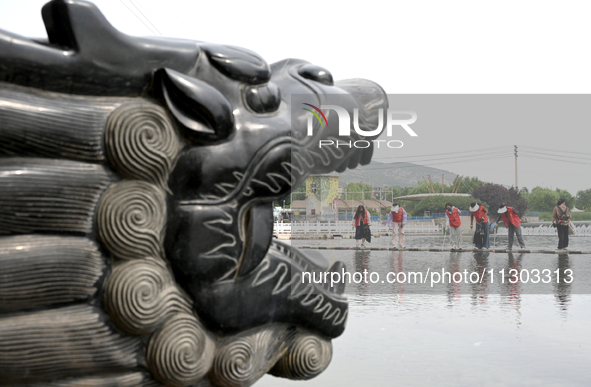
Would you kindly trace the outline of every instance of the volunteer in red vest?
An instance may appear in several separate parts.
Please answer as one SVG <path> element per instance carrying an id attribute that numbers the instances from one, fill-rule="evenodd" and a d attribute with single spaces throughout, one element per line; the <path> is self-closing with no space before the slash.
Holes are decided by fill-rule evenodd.
<path id="1" fill-rule="evenodd" d="M 462 236 L 461 229 L 460 210 L 454 206 L 450 203 L 446 203 L 446 212 L 445 210 L 446 218 L 446 231 L 449 226 L 450 232 L 450 238 L 452 246 L 452 249 L 461 249 L 461 242 Z"/>
<path id="2" fill-rule="evenodd" d="M 489 249 L 489 219 L 487 215 L 488 211 L 485 206 L 481 204 L 473 201 L 470 205 L 471 218 L 470 221 L 470 227 L 472 230 L 473 226 L 474 219 L 476 219 L 477 224 L 481 224 L 484 229 L 484 238 L 480 242 L 475 243 L 475 247 L 478 249 L 484 248 Z"/>
<path id="3" fill-rule="evenodd" d="M 512 207 L 508 207 L 506 203 L 502 203 L 499 207 L 498 211 L 499 215 L 497 222 L 497 225 L 502 218 L 505 225 L 508 229 L 508 243 L 507 250 L 511 250 L 513 245 L 514 238 L 514 234 L 517 234 L 517 239 L 521 249 L 525 249 L 525 243 L 522 235 L 522 231 L 520 226 L 521 222 L 519 215 L 516 210 Z"/>
<path id="4" fill-rule="evenodd" d="M 363 229 L 364 224 L 370 224 L 370 215 L 363 205 L 359 205 L 353 218 L 353 227 L 355 230 L 356 247 L 359 248 L 359 244 L 361 241 L 361 247 L 365 249 L 365 239 L 363 236 Z"/>
<path id="5" fill-rule="evenodd" d="M 404 249 L 404 226 L 407 222 L 407 212 L 397 203 L 393 203 L 391 207 L 391 211 L 388 215 L 388 227 L 392 229 L 392 245 L 396 248 L 397 245 L 399 249 Z"/>

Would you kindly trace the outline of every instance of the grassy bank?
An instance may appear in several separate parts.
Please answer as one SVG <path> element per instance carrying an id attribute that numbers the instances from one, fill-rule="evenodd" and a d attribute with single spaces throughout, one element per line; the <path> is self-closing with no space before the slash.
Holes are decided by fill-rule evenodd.
<path id="1" fill-rule="evenodd" d="M 591 221 L 591 212 L 571 212 L 571 220 L 576 221 Z M 539 212 L 539 220 L 542 221 L 552 221 L 552 213 L 553 212 L 550 211 L 546 212 Z"/>

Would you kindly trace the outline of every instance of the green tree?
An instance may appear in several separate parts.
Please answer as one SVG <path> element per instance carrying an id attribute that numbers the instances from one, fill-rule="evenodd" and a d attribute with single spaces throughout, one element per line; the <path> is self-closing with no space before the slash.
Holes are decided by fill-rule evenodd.
<path id="1" fill-rule="evenodd" d="M 403 187 L 400 191 L 400 196 L 405 196 L 410 195 L 413 190 L 416 187 Z"/>
<path id="2" fill-rule="evenodd" d="M 410 195 L 418 194 L 429 193 L 431 192 L 430 185 L 427 183 L 423 181 L 419 181 L 417 185 L 414 187 L 406 187 L 406 191 L 404 194 L 405 196 Z"/>
<path id="3" fill-rule="evenodd" d="M 529 204 L 529 198 L 531 194 L 528 189 L 524 187 L 519 192 L 522 198 L 528 202 Z M 531 211 L 531 206 L 528 205 L 528 207 Z"/>
<path id="4" fill-rule="evenodd" d="M 488 208 L 490 215 L 496 215 L 498 208 L 501 203 L 506 203 L 508 206 L 513 207 L 522 215 L 524 214 L 528 207 L 527 201 L 521 197 L 520 193 L 513 187 L 509 188 L 509 189 L 501 185 L 489 183 L 474 190 L 472 194 L 479 202 L 489 204 Z"/>
<path id="5" fill-rule="evenodd" d="M 480 180 L 476 177 L 461 177 L 462 180 L 456 185 L 458 186 L 457 191 L 459 193 L 471 193 L 476 189 L 481 187 L 487 184 L 487 183 Z"/>
<path id="6" fill-rule="evenodd" d="M 360 182 L 356 183 L 352 182 L 347 184 L 343 190 L 341 197 L 342 199 L 351 200 L 369 200 L 374 199 L 373 192 L 373 188 L 371 185 Z"/>
<path id="7" fill-rule="evenodd" d="M 575 204 L 576 198 L 568 192 L 568 191 L 557 188 L 556 190 L 559 194 L 559 198 L 565 198 L 567 207 L 572 208 L 576 205 Z"/>
<path id="8" fill-rule="evenodd" d="M 386 196 L 386 201 L 393 202 L 395 197 L 397 197 L 401 196 L 402 191 L 400 187 L 390 187 L 385 191 L 387 191 Z"/>
<path id="9" fill-rule="evenodd" d="M 291 206 L 291 200 L 306 200 L 306 184 L 301 184 L 297 189 L 293 190 L 289 196 L 289 205 L 287 199 L 285 204 Z"/>
<path id="10" fill-rule="evenodd" d="M 412 216 L 422 216 L 424 213 L 424 211 L 437 212 L 445 212 L 445 204 L 449 202 L 459 209 L 465 211 L 469 210 L 470 203 L 474 200 L 472 198 L 462 197 L 454 197 L 434 196 L 430 196 L 425 198 L 418 202 L 412 211 Z"/>
<path id="11" fill-rule="evenodd" d="M 577 208 L 587 211 L 591 211 L 591 189 L 586 189 L 588 190 L 582 190 L 577 192 L 576 200 Z"/>
<path id="12" fill-rule="evenodd" d="M 455 188 L 456 193 L 471 193 L 473 190 L 486 184 L 486 183 L 475 177 L 460 177 L 460 181 L 455 181 L 449 184 L 444 184 L 443 191 L 445 193 L 453 193 Z M 429 181 L 422 180 L 414 187 L 406 187 L 402 189 L 402 195 L 406 195 L 430 193 L 434 190 L 434 193 L 441 193 L 442 189 L 441 182 L 435 180 L 430 183 Z"/>
<path id="13" fill-rule="evenodd" d="M 559 193 L 550 189 L 537 186 L 528 194 L 526 199 L 528 204 L 528 208 L 533 211 L 552 211 L 557 202 L 560 197 Z"/>

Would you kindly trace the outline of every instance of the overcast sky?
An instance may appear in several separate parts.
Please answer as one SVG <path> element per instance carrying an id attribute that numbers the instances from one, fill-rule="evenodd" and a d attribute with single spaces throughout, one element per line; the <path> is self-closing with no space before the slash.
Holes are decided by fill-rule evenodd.
<path id="1" fill-rule="evenodd" d="M 583 94 L 591 92 L 591 57 L 589 49 L 591 1 L 496 1 L 492 2 L 460 1 L 365 1 L 344 5 L 343 1 L 291 2 L 152 0 L 98 0 L 94 1 L 115 27 L 131 35 L 164 35 L 241 46 L 259 53 L 270 63 L 289 57 L 304 59 L 331 70 L 335 79 L 366 78 L 379 83 L 388 94 L 497 94 L 540 93 Z M 493 182 L 510 185 L 515 183 L 515 161 L 511 156 L 514 145 L 542 153 L 519 157 L 519 186 L 531 188 L 538 185 L 566 189 L 575 194 L 577 190 L 591 188 L 591 143 L 588 97 L 576 96 L 562 101 L 564 105 L 553 108 L 552 100 L 535 110 L 535 100 L 524 97 L 518 101 L 529 105 L 521 119 L 530 125 L 499 124 L 490 129 L 491 122 L 502 121 L 503 109 L 488 106 L 488 110 L 480 109 L 481 96 L 472 99 L 480 115 L 474 113 L 467 122 L 462 111 L 467 106 L 450 104 L 450 111 L 437 126 L 425 120 L 416 130 L 418 138 L 399 137 L 406 145 L 400 150 L 381 149 L 375 156 L 378 161 L 413 161 Z M 45 1 L 29 0 L 0 0 L 0 28 L 31 37 L 45 37 L 40 10 Z M 417 126 L 421 119 L 421 107 L 408 106 L 418 112 Z M 543 149 L 553 149 L 556 155 L 545 157 Z M 482 156 L 453 159 L 453 154 Z M 406 100 L 395 98 L 392 104 L 398 106 Z M 438 158 L 423 155 L 449 153 Z M 565 123 L 563 116 L 576 117 Z"/>

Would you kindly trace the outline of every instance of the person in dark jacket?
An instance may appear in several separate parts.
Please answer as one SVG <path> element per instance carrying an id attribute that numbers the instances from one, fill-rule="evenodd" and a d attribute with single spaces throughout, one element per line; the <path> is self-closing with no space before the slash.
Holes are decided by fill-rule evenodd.
<path id="1" fill-rule="evenodd" d="M 569 239 L 568 230 L 569 232 L 571 214 L 569 208 L 566 206 L 564 198 L 560 198 L 554 208 L 552 216 L 552 226 L 557 228 L 558 236 L 559 237 L 558 250 L 568 250 Z"/>
<path id="2" fill-rule="evenodd" d="M 357 248 L 359 248 L 359 243 L 361 240 L 361 247 L 365 249 L 365 239 L 363 233 L 364 228 L 364 224 L 370 224 L 370 215 L 363 205 L 359 205 L 354 216 L 353 221 L 353 226 L 355 230 L 355 237 L 357 245 Z"/>

